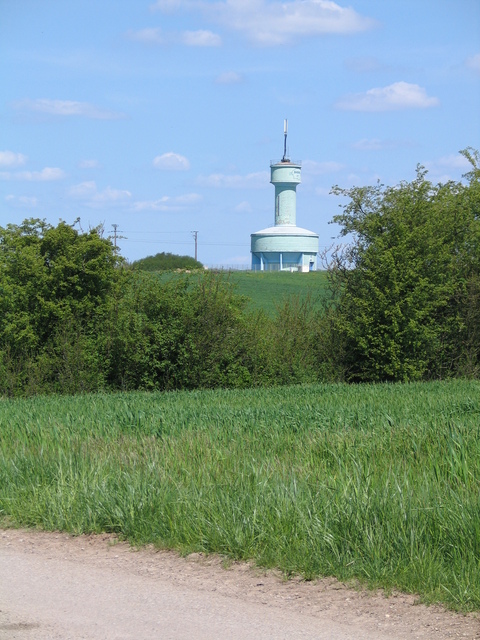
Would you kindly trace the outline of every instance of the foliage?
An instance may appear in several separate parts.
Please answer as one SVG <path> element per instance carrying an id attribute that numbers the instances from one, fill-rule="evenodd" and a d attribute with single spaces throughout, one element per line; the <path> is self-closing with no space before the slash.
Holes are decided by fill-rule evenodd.
<path id="1" fill-rule="evenodd" d="M 403 182 L 395 187 L 376 186 L 347 189 L 334 188 L 334 194 L 348 197 L 350 201 L 333 220 L 342 226 L 342 236 L 352 235 L 353 241 L 345 251 L 335 253 L 330 272 L 337 292 L 332 319 L 334 330 L 342 339 L 343 369 L 348 380 L 408 380 L 443 377 L 456 374 L 477 375 L 480 362 L 479 318 L 480 236 L 480 159 L 477 151 L 467 150 L 462 153 L 472 162 L 473 169 L 468 175 L 468 184 L 451 182 L 435 185 L 426 179 L 427 171 L 419 165 L 416 177 L 411 183 Z"/>
<path id="2" fill-rule="evenodd" d="M 37 219 L 30 219 L 19 225 L 8 225 L 0 230 L 0 343 L 0 392 L 12 392 L 23 388 L 27 393 L 47 390 L 79 391 L 74 381 L 83 370 L 86 379 L 90 377 L 94 389 L 98 386 L 101 376 L 94 344 L 101 320 L 107 315 L 120 273 L 117 268 L 119 260 L 110 241 L 101 237 L 100 228 L 83 233 L 62 221 L 55 227 Z"/>
<path id="3" fill-rule="evenodd" d="M 334 252 L 327 281 L 325 274 L 224 274 L 196 270 L 192 273 L 152 273 L 124 267 L 111 242 L 96 228 L 84 234 L 62 221 L 55 227 L 35 218 L 0 229 L 0 395 L 9 396 L 113 390 L 173 390 L 224 387 L 239 388 L 321 381 L 410 381 L 456 376 L 477 377 L 480 371 L 480 156 L 469 148 L 462 153 L 473 166 L 464 181 L 433 185 L 419 166 L 415 180 L 392 187 L 381 185 L 349 189 L 334 188 L 334 192 L 350 199 L 335 219 L 351 242 L 343 252 Z"/>
<path id="4" fill-rule="evenodd" d="M 58 326 L 71 320 L 88 321 L 96 310 L 105 303 L 111 291 L 117 261 L 110 242 L 100 237 L 98 228 L 86 233 L 80 233 L 62 221 L 56 228 L 40 220 L 30 219 L 19 225 L 8 225 L 0 230 L 1 317 L 1 336 L 14 350 L 20 346 L 34 348 L 49 338 Z"/>
<path id="5" fill-rule="evenodd" d="M 109 384 L 115 388 L 138 389 L 190 389 L 200 387 L 229 386 L 246 386 L 250 380 L 249 369 L 245 365 L 248 324 L 242 313 L 244 302 L 242 298 L 234 295 L 231 287 L 220 277 L 206 273 L 197 278 L 186 278 L 163 281 L 145 274 L 130 274 L 110 329 L 107 344 L 108 357 L 111 363 Z"/>
<path id="6" fill-rule="evenodd" d="M 167 277 L 123 268 L 110 241 L 102 238 L 98 229 L 82 234 L 62 221 L 56 228 L 40 220 L 27 220 L 21 226 L 10 225 L 0 231 L 1 262 L 0 281 L 0 394 L 10 396 L 126 389 L 164 390 L 267 385 L 318 379 L 315 360 L 310 350 L 315 333 L 307 333 L 315 314 L 311 305 L 286 300 L 273 319 L 258 311 L 246 310 L 247 299 L 237 294 L 228 277 L 204 271 Z"/>
<path id="7" fill-rule="evenodd" d="M 132 267 L 142 271 L 154 272 L 171 270 L 176 269 L 188 270 L 197 269 L 202 269 L 203 267 L 202 263 L 189 256 L 183 256 L 162 252 L 133 262 Z"/>
<path id="8" fill-rule="evenodd" d="M 373 588 L 400 589 L 462 610 L 480 610 L 480 532 L 478 479 L 480 475 L 480 382 L 455 380 L 446 382 L 372 385 L 305 385 L 271 389 L 225 390 L 163 393 L 126 393 L 8 400 L 0 401 L 0 516 L 14 526 L 27 526 L 74 533 L 113 532 L 135 544 L 153 544 L 189 552 L 216 552 L 308 578 L 333 574 L 341 580 L 359 579 Z"/>

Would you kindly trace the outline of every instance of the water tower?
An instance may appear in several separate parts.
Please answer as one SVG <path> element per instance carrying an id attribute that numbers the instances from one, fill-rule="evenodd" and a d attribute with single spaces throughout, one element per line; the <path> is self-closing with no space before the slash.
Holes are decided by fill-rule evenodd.
<path id="1" fill-rule="evenodd" d="M 284 124 L 284 153 L 282 159 L 271 163 L 271 182 L 275 188 L 275 217 L 274 226 L 266 228 L 251 235 L 252 270 L 267 271 L 280 271 L 284 270 L 306 272 L 316 270 L 316 266 L 319 243 L 319 238 L 318 234 L 296 226 L 296 187 L 301 181 L 301 164 L 290 160 L 287 156 L 287 143 L 288 123 L 285 119 Z"/>

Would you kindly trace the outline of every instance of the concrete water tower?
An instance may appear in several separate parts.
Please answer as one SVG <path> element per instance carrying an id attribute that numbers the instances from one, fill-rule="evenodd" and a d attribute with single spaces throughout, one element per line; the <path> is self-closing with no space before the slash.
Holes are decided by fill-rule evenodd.
<path id="1" fill-rule="evenodd" d="M 301 181 L 301 164 L 290 160 L 287 156 L 287 143 L 288 123 L 285 119 L 284 124 L 284 152 L 282 160 L 271 162 L 271 182 L 275 188 L 275 222 L 273 227 L 266 228 L 251 235 L 252 270 L 269 271 L 287 270 L 305 272 L 316 270 L 317 256 L 319 244 L 319 238 L 318 234 L 296 226 L 296 187 Z"/>

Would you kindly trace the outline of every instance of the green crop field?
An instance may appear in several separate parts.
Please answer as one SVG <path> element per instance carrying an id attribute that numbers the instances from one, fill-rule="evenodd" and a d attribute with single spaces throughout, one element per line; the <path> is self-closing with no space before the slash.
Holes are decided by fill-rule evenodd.
<path id="1" fill-rule="evenodd" d="M 327 280 L 327 273 L 321 271 L 305 273 L 292 272 L 267 272 L 233 271 L 229 273 L 229 278 L 236 288 L 236 292 L 251 299 L 250 308 L 263 310 L 270 314 L 274 313 L 277 306 L 282 304 L 287 298 L 296 295 L 303 299 L 310 295 L 315 306 L 319 306 L 326 292 Z"/>
<path id="2" fill-rule="evenodd" d="M 319 308 L 327 290 L 327 273 L 323 271 L 305 273 L 291 272 L 264 272 L 240 271 L 220 272 L 224 278 L 234 286 L 237 294 L 247 297 L 250 301 L 247 305 L 247 310 L 264 310 L 268 315 L 273 315 L 278 307 L 290 297 L 297 296 L 303 300 L 309 295 L 315 308 Z M 170 271 L 159 273 L 159 277 L 165 280 L 169 280 L 173 278 L 184 277 L 184 272 L 179 272 Z"/>
<path id="3" fill-rule="evenodd" d="M 426 602 L 441 602 L 460 610 L 480 610 L 480 383 L 453 381 L 404 385 L 314 385 L 239 391 L 207 391 L 168 393 L 140 393 L 0 400 L 0 521 L 3 526 L 23 526 L 74 532 L 114 532 L 134 544 L 151 543 L 185 552 L 217 552 L 231 558 L 250 559 L 265 567 L 279 567 L 286 575 L 299 574 L 308 579 L 323 575 L 416 593 Z"/>

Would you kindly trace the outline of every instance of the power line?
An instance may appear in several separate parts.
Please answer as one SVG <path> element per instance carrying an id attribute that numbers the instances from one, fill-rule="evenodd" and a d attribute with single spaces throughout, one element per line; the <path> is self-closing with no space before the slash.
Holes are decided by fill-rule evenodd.
<path id="1" fill-rule="evenodd" d="M 127 239 L 127 242 L 131 243 L 152 244 L 182 245 L 186 246 L 192 243 L 185 241 L 181 242 L 177 241 L 166 241 L 144 240 L 135 240 Z M 218 243 L 210 242 L 202 242 L 200 246 L 214 246 L 237 247 L 251 247 L 250 243 L 234 243 L 216 242 Z M 319 245 L 320 248 L 328 248 L 332 245 Z M 342 247 L 343 245 L 347 246 L 347 243 L 341 243 Z"/>
<path id="2" fill-rule="evenodd" d="M 185 231 L 152 231 L 151 230 L 150 235 L 163 234 L 180 234 L 182 235 L 186 233 Z M 131 234 L 140 234 L 145 232 L 143 231 L 127 231 L 129 230 L 125 231 Z"/>
<path id="3" fill-rule="evenodd" d="M 156 244 L 179 245 L 189 245 L 192 243 L 186 241 L 182 242 L 176 241 L 166 241 L 144 240 L 127 240 L 131 243 L 152 244 Z M 217 243 L 206 242 L 202 242 L 202 246 L 223 246 L 250 247 L 250 243 L 225 243 L 221 242 Z"/>

